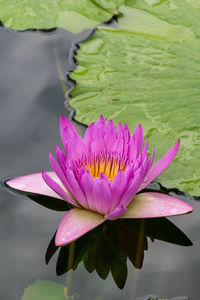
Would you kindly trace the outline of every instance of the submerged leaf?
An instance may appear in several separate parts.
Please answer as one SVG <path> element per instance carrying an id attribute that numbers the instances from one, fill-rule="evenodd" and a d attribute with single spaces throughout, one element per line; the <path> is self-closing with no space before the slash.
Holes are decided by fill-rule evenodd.
<path id="1" fill-rule="evenodd" d="M 40 300 L 38 299 L 47 300 L 55 300 L 53 299 L 60 300 L 73 300 L 73 297 L 69 297 L 65 296 L 66 292 L 65 293 L 66 289 L 63 285 L 53 282 L 49 281 L 46 281 L 38 279 L 34 284 L 30 285 L 26 288 L 21 300 Z"/>
<path id="2" fill-rule="evenodd" d="M 179 153 L 172 164 L 157 180 L 170 189 L 175 187 L 192 195 L 200 195 L 200 168 L 199 163 L 200 159 L 200 108 L 199 104 L 200 98 L 199 82 L 200 78 L 200 70 L 198 66 L 200 58 L 200 43 L 198 29 L 200 25 L 200 12 L 192 2 L 186 1 L 162 1 L 154 6 L 152 1 L 141 1 L 127 1 L 128 8 L 123 5 L 120 9 L 124 15 L 118 19 L 118 28 L 99 28 L 90 40 L 83 43 L 78 51 L 78 67 L 70 77 L 77 82 L 72 94 L 71 106 L 76 109 L 76 119 L 80 122 L 88 124 L 98 119 L 100 113 L 108 119 L 112 118 L 116 125 L 118 122 L 127 123 L 131 131 L 139 122 L 143 126 L 145 135 L 150 140 L 150 148 L 156 144 L 156 153 L 155 162 L 176 140 L 181 139 L 181 145 Z M 97 40 L 100 47 L 96 48 Z"/>

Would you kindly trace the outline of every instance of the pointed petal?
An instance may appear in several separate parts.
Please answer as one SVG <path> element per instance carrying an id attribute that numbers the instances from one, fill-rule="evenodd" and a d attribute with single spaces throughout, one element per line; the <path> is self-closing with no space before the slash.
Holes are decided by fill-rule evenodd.
<path id="1" fill-rule="evenodd" d="M 63 173 L 65 173 L 66 169 L 66 159 L 64 154 L 62 150 L 63 149 L 61 149 L 56 145 L 55 149 L 56 155 L 57 160 L 59 165 L 62 170 Z"/>
<path id="2" fill-rule="evenodd" d="M 91 123 L 87 128 L 84 136 L 84 142 L 86 147 L 87 155 L 88 159 L 91 159 L 91 144 L 93 140 L 94 131 L 95 125 L 95 123 Z"/>
<path id="3" fill-rule="evenodd" d="M 124 149 L 123 137 L 122 130 L 118 130 L 118 134 L 116 139 L 113 145 L 112 146 L 112 150 L 114 153 L 118 153 L 119 156 L 123 155 Z M 119 122 L 118 127 L 120 124 Z"/>
<path id="4" fill-rule="evenodd" d="M 92 192 L 94 184 L 94 178 L 93 178 L 88 170 L 86 170 L 81 179 L 80 183 L 81 187 L 84 192 L 86 197 L 89 210 L 95 210 L 95 208 L 93 196 Z"/>
<path id="5" fill-rule="evenodd" d="M 61 168 L 59 164 L 58 165 L 51 153 L 49 153 L 49 160 L 52 167 L 52 168 L 61 182 L 62 182 L 63 185 L 67 190 L 71 195 L 72 193 L 72 192 L 68 183 L 66 179 L 66 177 Z"/>
<path id="6" fill-rule="evenodd" d="M 95 180 L 92 193 L 93 195 L 93 199 L 96 210 L 101 214 L 105 214 L 109 212 L 111 210 L 112 194 L 111 194 L 107 177 L 102 173 L 101 173 L 99 178 Z"/>
<path id="7" fill-rule="evenodd" d="M 78 159 L 82 157 L 83 153 L 85 153 L 85 145 L 82 138 L 78 133 L 75 127 L 66 117 L 62 116 L 60 118 L 60 133 L 63 145 L 64 146 L 67 157 L 71 159 L 69 160 L 74 160 Z M 76 145 L 76 147 L 73 146 Z"/>
<path id="8" fill-rule="evenodd" d="M 90 211 L 82 209 L 74 208 L 76 209 L 72 209 L 65 214 L 62 219 L 60 223 L 56 234 L 55 241 L 56 246 L 63 246 L 75 240 L 94 228 L 96 227 L 105 221 L 104 217 L 101 215 L 97 213 Z"/>
<path id="9" fill-rule="evenodd" d="M 65 134 L 65 139 L 63 140 L 63 144 L 65 148 L 67 158 L 73 161 L 75 161 L 82 158 L 86 151 L 86 148 L 83 139 L 79 135 L 77 132 L 71 132 L 69 128 L 66 128 L 65 131 L 64 136 Z M 76 145 L 76 147 L 73 146 Z"/>
<path id="10" fill-rule="evenodd" d="M 180 141 L 178 141 L 164 156 L 151 167 L 148 173 L 144 179 L 139 189 L 140 190 L 144 189 L 146 186 L 150 183 L 167 168 L 171 162 L 172 162 L 176 155 L 178 151 L 180 143 Z"/>
<path id="11" fill-rule="evenodd" d="M 148 166 L 147 173 L 148 173 L 152 166 L 154 160 L 155 154 L 155 147 L 153 147 L 152 154 L 148 162 Z"/>
<path id="12" fill-rule="evenodd" d="M 72 132 L 70 133 L 74 133 L 78 134 L 76 129 L 75 127 L 65 116 L 61 115 L 60 120 L 60 135 L 64 146 L 64 143 L 66 139 L 65 132 L 66 128 L 67 128 Z"/>
<path id="13" fill-rule="evenodd" d="M 7 181 L 6 184 L 10 187 L 16 190 L 18 190 L 24 192 L 30 193 L 43 195 L 60 199 L 62 199 L 63 198 L 56 193 L 47 185 L 43 179 L 41 171 L 40 173 L 35 173 L 23 176 L 18 177 Z M 59 184 L 62 185 L 56 174 L 53 172 L 47 172 L 48 176 L 50 177 Z"/>
<path id="14" fill-rule="evenodd" d="M 76 202 L 69 196 L 63 185 L 62 186 L 60 185 L 55 181 L 43 170 L 42 172 L 42 176 L 47 185 L 55 192 L 64 200 L 73 205 L 78 206 Z"/>
<path id="15" fill-rule="evenodd" d="M 79 183 L 75 177 L 74 173 L 73 172 L 71 169 L 68 169 L 66 172 L 66 176 L 68 184 L 69 184 L 72 195 L 80 205 L 87 209 L 88 207 L 85 195 L 79 184 Z"/>
<path id="16" fill-rule="evenodd" d="M 96 121 L 95 126 L 96 127 L 100 127 L 104 128 L 105 124 L 105 120 L 103 116 L 104 115 L 100 115 L 99 120 Z"/>
<path id="17" fill-rule="evenodd" d="M 137 156 L 137 144 L 135 135 L 132 135 L 129 142 L 129 147 L 128 156 L 129 160 L 134 162 Z"/>
<path id="18" fill-rule="evenodd" d="M 142 160 L 144 160 L 145 159 L 147 155 L 148 145 L 147 138 L 145 141 L 145 144 L 142 151 Z"/>
<path id="19" fill-rule="evenodd" d="M 119 206 L 113 210 L 110 214 L 105 215 L 104 218 L 111 220 L 114 220 L 122 217 L 126 211 L 128 209 L 123 205 L 121 205 Z"/>
<path id="20" fill-rule="evenodd" d="M 101 130 L 99 129 L 97 130 L 95 130 L 94 134 L 94 138 L 92 142 L 91 143 L 91 152 L 92 154 L 97 156 L 104 151 L 104 142 L 101 134 Z"/>
<path id="21" fill-rule="evenodd" d="M 181 200 L 171 196 L 159 193 L 152 192 L 148 192 L 146 193 L 142 193 L 135 196 L 132 201 L 129 205 L 126 212 L 123 216 L 122 218 L 145 218 L 164 217 L 176 215 L 183 214 L 193 211 L 193 207 L 189 204 Z"/>
<path id="22" fill-rule="evenodd" d="M 127 186 L 127 177 L 124 171 L 123 170 L 119 170 L 119 171 L 114 178 L 110 185 L 111 192 L 112 196 L 111 210 L 114 210 L 119 204 L 122 196 Z"/>
<path id="23" fill-rule="evenodd" d="M 142 177 L 142 175 L 140 171 L 132 180 L 129 185 L 127 189 L 124 193 L 121 199 L 120 204 L 122 204 L 126 206 L 128 206 L 128 205 L 133 198 L 135 194 L 136 194 L 141 183 Z"/>
<path id="24" fill-rule="evenodd" d="M 108 131 L 112 131 L 113 132 L 115 137 L 116 137 L 117 131 L 114 123 L 113 120 L 109 119 L 106 125 L 106 130 Z"/>
<path id="25" fill-rule="evenodd" d="M 103 138 L 106 151 L 108 152 L 106 153 L 111 153 L 113 150 L 113 145 L 115 144 L 116 138 L 116 130 L 114 126 L 114 125 L 113 121 L 112 124 L 110 119 L 107 124 L 107 126 L 105 134 Z M 109 125 L 109 130 L 108 128 Z"/>

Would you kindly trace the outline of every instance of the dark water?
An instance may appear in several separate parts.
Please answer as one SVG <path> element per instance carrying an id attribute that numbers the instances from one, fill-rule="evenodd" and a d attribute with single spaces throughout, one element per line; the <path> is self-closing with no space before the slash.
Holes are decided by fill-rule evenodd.
<path id="1" fill-rule="evenodd" d="M 1 150 L 0 161 L 0 177 L 21 175 L 50 169 L 48 159 L 48 151 L 54 152 L 55 143 L 60 144 L 58 125 L 59 114 L 69 114 L 64 107 L 64 92 L 57 72 L 55 58 L 55 44 L 63 71 L 71 69 L 68 57 L 72 42 L 81 38 L 60 30 L 49 35 L 38 32 L 29 32 L 19 33 L 6 30 L 1 27 L 0 32 L 0 132 Z M 156 240 L 153 244 L 149 239 L 148 249 L 145 253 L 143 268 L 139 270 L 134 269 L 129 263 L 129 273 L 124 290 L 118 290 L 110 274 L 107 280 L 100 279 L 96 273 L 89 274 L 81 264 L 75 272 L 71 272 L 71 293 L 78 293 L 81 300 L 133 299 L 150 294 L 163 298 L 186 296 L 194 300 L 199 299 L 200 253 L 200 218 L 198 201 L 191 200 L 194 210 L 192 214 L 170 218 L 192 241 L 194 245 L 190 247 L 179 246 Z M 66 274 L 57 278 L 55 270 L 56 255 L 47 267 L 44 258 L 46 249 L 51 238 L 56 229 L 63 212 L 56 212 L 40 206 L 29 199 L 12 193 L 1 187 L 0 202 L 0 218 L 1 222 L 0 231 L 1 244 L 0 249 L 1 270 L 0 275 L 0 299 L 5 300 L 21 299 L 24 289 L 37 279 L 50 280 L 66 284 Z"/>

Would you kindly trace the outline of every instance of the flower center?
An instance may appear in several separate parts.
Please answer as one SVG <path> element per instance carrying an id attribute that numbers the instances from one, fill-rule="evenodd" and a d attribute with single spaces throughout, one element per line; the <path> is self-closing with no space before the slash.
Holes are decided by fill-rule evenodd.
<path id="1" fill-rule="evenodd" d="M 86 163 L 85 169 L 88 170 L 93 177 L 94 179 L 99 178 L 100 174 L 103 173 L 107 176 L 110 181 L 112 182 L 117 173 L 121 170 L 125 171 L 127 166 L 125 162 L 118 158 L 111 158 L 101 157 L 99 158 L 91 159 L 90 161 Z"/>

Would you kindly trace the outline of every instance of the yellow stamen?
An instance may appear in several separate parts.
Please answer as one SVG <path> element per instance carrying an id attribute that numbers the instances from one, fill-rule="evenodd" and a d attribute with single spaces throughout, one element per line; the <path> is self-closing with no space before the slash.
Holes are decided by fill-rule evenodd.
<path id="1" fill-rule="evenodd" d="M 90 173 L 94 178 L 94 179 L 99 178 L 100 174 L 103 173 L 108 177 L 108 179 L 112 182 L 117 173 L 121 170 L 125 171 L 126 169 L 126 164 L 120 161 L 120 159 L 114 158 L 109 159 L 107 158 L 101 158 L 97 159 L 95 158 L 88 162 L 86 162 L 86 164 L 85 169 L 89 171 Z"/>

